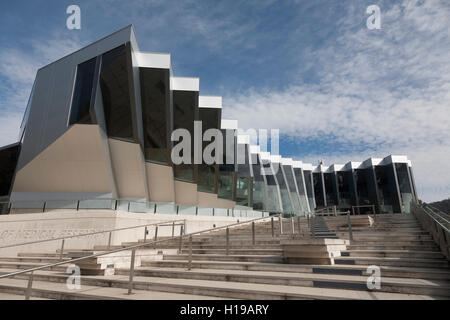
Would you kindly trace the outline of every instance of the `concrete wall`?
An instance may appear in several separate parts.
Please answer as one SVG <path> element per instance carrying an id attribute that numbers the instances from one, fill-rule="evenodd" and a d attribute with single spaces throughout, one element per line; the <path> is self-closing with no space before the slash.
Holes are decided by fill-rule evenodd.
<path id="1" fill-rule="evenodd" d="M 75 212 L 71 210 L 55 210 L 50 212 L 14 215 L 0 215 L 0 247 L 12 244 L 48 239 L 86 233 L 141 225 L 158 222 L 186 219 L 186 233 L 204 230 L 234 223 L 251 219 L 252 218 L 240 218 L 217 216 L 201 216 L 165 214 L 134 213 L 109 210 L 87 210 Z M 0 256 L 14 256 L 19 252 L 54 252 L 61 247 L 61 240 L 3 249 L 0 249 Z M 65 249 L 91 249 L 95 245 L 104 245 L 108 243 L 109 233 L 83 237 L 75 239 L 66 240 Z M 118 231 L 113 233 L 112 244 L 118 244 L 129 241 L 135 241 L 144 237 L 144 226 L 131 230 Z M 172 226 L 158 228 L 158 236 L 170 236 L 172 232 Z M 150 238 L 154 236 L 154 227 L 149 227 L 149 233 L 147 237 Z M 175 234 L 179 234 L 181 227 L 176 227 Z"/>
<path id="2" fill-rule="evenodd" d="M 111 181 L 107 169 L 107 158 L 104 153 L 101 139 L 100 130 L 97 125 L 88 125 L 76 124 L 38 155 L 33 160 L 17 171 L 11 197 L 14 198 L 15 193 L 26 192 L 32 192 L 36 193 L 43 192 L 71 193 L 72 192 L 78 193 L 82 192 L 91 193 L 111 193 L 112 189 Z"/>

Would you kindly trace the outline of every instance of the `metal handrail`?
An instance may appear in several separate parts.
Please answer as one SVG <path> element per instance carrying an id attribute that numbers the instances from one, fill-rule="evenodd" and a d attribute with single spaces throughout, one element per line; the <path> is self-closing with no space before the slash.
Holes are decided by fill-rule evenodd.
<path id="1" fill-rule="evenodd" d="M 432 210 L 431 212 L 427 210 L 427 208 L 423 206 L 421 206 L 421 207 L 425 213 L 444 229 L 447 233 L 450 233 L 450 229 L 449 231 L 448 227 L 444 226 L 439 220 L 434 217 L 434 215 L 436 215 L 440 218 L 444 220 L 448 223 L 450 223 L 450 222 L 440 216 L 434 212 Z"/>
<path id="2" fill-rule="evenodd" d="M 180 230 L 180 235 L 169 238 L 158 240 L 157 239 L 139 244 L 129 246 L 117 249 L 110 250 L 93 254 L 86 256 L 62 261 L 41 266 L 13 272 L 2 275 L 0 275 L 0 279 L 7 278 L 14 276 L 31 272 L 29 280 L 28 288 L 26 294 L 26 298 L 29 298 L 29 294 L 28 290 L 31 290 L 31 285 L 33 277 L 33 272 L 49 268 L 56 266 L 67 264 L 110 254 L 129 250 L 133 250 L 132 255 L 130 273 L 130 283 L 129 287 L 128 292 L 131 293 L 133 272 L 134 268 L 134 258 L 136 249 L 163 242 L 176 239 L 180 239 L 180 246 L 181 244 L 181 239 L 187 236 L 191 239 L 193 235 L 196 235 L 222 229 L 226 229 L 233 226 L 241 225 L 249 223 L 253 223 L 256 221 L 266 219 L 270 219 L 276 216 L 280 216 L 280 214 L 268 217 L 263 217 L 245 221 L 229 225 L 218 227 L 208 229 L 187 234 L 182 234 L 182 230 Z M 189 242 L 192 244 L 192 241 Z"/>
<path id="3" fill-rule="evenodd" d="M 176 220 L 170 220 L 162 222 L 147 224 L 137 226 L 127 227 L 115 229 L 93 232 L 82 234 L 74 235 L 63 237 L 53 238 L 47 239 L 28 242 L 8 245 L 0 247 L 2 249 L 19 246 L 35 244 L 40 243 L 53 241 L 62 240 L 87 236 L 99 234 L 133 229 L 151 226 L 164 226 L 185 225 L 186 219 L 178 219 Z M 173 224 L 173 222 L 178 222 L 183 220 L 184 224 Z M 172 222 L 170 225 L 166 223 Z"/>
<path id="4" fill-rule="evenodd" d="M 436 207 L 426 203 L 424 205 L 427 207 L 431 208 L 432 210 L 437 211 L 440 213 L 438 214 L 443 214 L 449 216 L 450 216 L 450 212 L 448 213 L 447 213 Z"/>
<path id="5" fill-rule="evenodd" d="M 419 207 L 423 209 L 423 213 L 424 211 L 432 220 L 438 224 L 448 233 L 450 233 L 450 230 L 434 217 L 434 216 L 432 215 L 436 213 L 431 214 L 423 205 L 421 207 L 419 204 Z"/>
<path id="6" fill-rule="evenodd" d="M 448 218 L 443 216 L 444 215 L 446 215 L 447 217 L 448 214 L 428 204 L 425 204 L 421 206 L 425 209 L 429 209 L 432 213 L 436 215 L 447 223 L 449 223 L 450 225 L 450 221 L 446 219 Z"/>

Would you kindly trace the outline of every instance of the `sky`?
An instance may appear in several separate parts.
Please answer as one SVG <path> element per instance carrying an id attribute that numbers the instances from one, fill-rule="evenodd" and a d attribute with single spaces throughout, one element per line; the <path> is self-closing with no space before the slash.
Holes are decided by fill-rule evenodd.
<path id="1" fill-rule="evenodd" d="M 0 146 L 17 141 L 20 125 L 36 73 L 39 68 L 130 24 L 134 25 L 141 51 L 171 53 L 174 75 L 199 77 L 201 95 L 223 95 L 223 117 L 238 119 L 240 128 L 280 129 L 280 155 L 315 164 L 321 158 L 326 165 L 364 160 L 370 157 L 383 158 L 389 154 L 406 155 L 412 161 L 419 197 L 427 202 L 450 198 L 450 0 L 247 0 L 205 1 L 140 0 L 116 1 L 15 0 L 0 1 Z M 81 10 L 81 30 L 70 30 L 66 28 L 67 6 L 77 4 Z M 365 24 L 369 16 L 365 9 L 370 5 L 379 5 L 381 13 L 381 29 L 369 30 Z"/>

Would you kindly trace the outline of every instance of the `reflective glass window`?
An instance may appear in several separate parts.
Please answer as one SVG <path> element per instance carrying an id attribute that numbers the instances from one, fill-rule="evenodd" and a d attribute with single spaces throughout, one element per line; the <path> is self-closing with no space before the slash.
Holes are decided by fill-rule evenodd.
<path id="1" fill-rule="evenodd" d="M 267 194 L 268 198 L 266 202 L 268 212 L 274 212 L 279 213 L 281 212 L 279 192 L 278 189 L 278 184 L 274 174 L 273 175 L 273 170 L 269 161 L 263 161 L 263 166 L 265 174 L 267 185 Z"/>
<path id="2" fill-rule="evenodd" d="M 89 124 L 94 123 L 95 116 L 91 116 L 91 107 L 93 100 L 92 94 L 94 85 L 94 81 L 96 62 L 97 58 L 93 58 L 78 65 L 77 68 L 75 84 L 73 95 L 69 125 L 77 123 L 82 124 Z"/>
<path id="3" fill-rule="evenodd" d="M 169 142 L 170 128 L 170 70 L 166 69 L 152 68 L 140 68 L 141 96 L 143 121 L 144 139 L 144 152 L 145 160 L 163 164 L 169 164 L 170 154 L 170 146 Z"/>
<path id="4" fill-rule="evenodd" d="M 285 174 L 290 193 L 293 206 L 293 209 L 296 215 L 300 215 L 302 211 L 302 207 L 301 207 L 299 195 L 297 192 L 296 183 L 292 166 L 287 165 L 283 165 L 283 169 Z"/>
<path id="5" fill-rule="evenodd" d="M 248 145 L 244 144 L 240 144 L 238 147 L 240 157 L 242 157 L 242 161 L 239 161 L 237 174 L 236 195 L 236 204 L 244 206 L 252 206 L 251 201 L 251 194 L 253 189 L 252 182 L 252 176 L 250 168 L 249 153 L 249 149 Z"/>
<path id="6" fill-rule="evenodd" d="M 324 194 L 322 182 L 322 173 L 313 173 L 313 181 L 314 193 L 316 202 L 316 206 L 317 208 L 324 207 L 325 205 L 324 198 Z"/>
<path id="7" fill-rule="evenodd" d="M 102 93 L 104 113 L 108 137 L 130 140 L 135 140 L 133 132 L 133 125 L 131 107 L 131 85 L 130 80 L 132 72 L 130 58 L 130 49 L 129 45 L 123 45 L 107 52 L 102 55 L 102 60 L 100 76 L 100 84 Z"/>
<path id="8" fill-rule="evenodd" d="M 11 146 L 0 149 L 0 196 L 8 196 L 10 191 L 11 187 L 12 180 L 14 175 L 17 163 L 20 150 L 20 145 L 16 144 Z"/>
<path id="9" fill-rule="evenodd" d="M 398 202 L 398 198 L 395 193 L 396 193 L 396 189 L 395 178 L 392 164 L 390 165 L 380 166 L 376 166 L 375 168 L 377 183 L 379 193 L 381 210 L 388 213 L 400 213 L 400 205 Z"/>
<path id="10" fill-rule="evenodd" d="M 292 207 L 291 199 L 289 191 L 288 186 L 285 180 L 281 166 L 281 164 L 277 163 L 272 164 L 272 165 L 274 169 L 274 172 L 276 172 L 276 176 L 279 186 L 283 209 L 283 213 L 290 215 L 293 214 L 294 210 L 293 205 Z M 278 168 L 278 170 L 275 169 Z"/>
<path id="11" fill-rule="evenodd" d="M 408 171 L 408 165 L 405 163 L 396 163 L 395 166 L 400 192 L 402 203 L 403 208 L 403 212 L 410 213 L 410 205 L 413 198 L 413 193 L 412 188 L 410 182 Z"/>
<path id="12" fill-rule="evenodd" d="M 193 164 L 194 160 L 193 154 L 194 150 L 194 121 L 198 119 L 198 92 L 194 91 L 173 91 L 173 96 L 174 130 L 182 128 L 188 130 L 191 136 L 191 164 L 185 164 L 175 165 L 175 178 L 184 181 L 196 183 L 197 182 L 196 175 L 196 166 Z"/>
<path id="13" fill-rule="evenodd" d="M 338 188 L 340 201 L 340 205 L 347 207 L 351 206 L 353 197 L 350 190 L 352 182 L 353 184 L 352 177 L 352 171 L 340 171 L 336 173 Z"/>
<path id="14" fill-rule="evenodd" d="M 304 184 L 304 174 L 302 168 L 294 168 L 294 173 L 297 186 L 299 193 L 301 206 L 304 212 L 308 211 L 308 201 Z"/>
<path id="15" fill-rule="evenodd" d="M 314 210 L 315 206 L 315 203 L 314 198 L 315 198 L 313 182 L 312 173 L 310 170 L 305 170 L 304 169 L 303 174 L 305 180 L 305 184 L 307 195 L 308 200 L 310 207 L 311 210 Z"/>
<path id="16" fill-rule="evenodd" d="M 218 165 L 214 164 L 210 165 L 203 163 L 198 166 L 198 190 L 204 192 L 216 193 L 216 170 L 218 170 Z M 202 123 L 202 131 L 203 135 L 208 129 L 216 129 L 220 128 L 221 109 L 215 108 L 199 108 L 199 118 Z M 203 141 L 203 146 L 202 150 L 204 150 L 213 141 Z"/>
<path id="17" fill-rule="evenodd" d="M 337 201 L 337 196 L 336 189 L 334 173 L 324 173 L 324 179 L 326 195 L 327 206 L 333 206 L 338 204 Z"/>

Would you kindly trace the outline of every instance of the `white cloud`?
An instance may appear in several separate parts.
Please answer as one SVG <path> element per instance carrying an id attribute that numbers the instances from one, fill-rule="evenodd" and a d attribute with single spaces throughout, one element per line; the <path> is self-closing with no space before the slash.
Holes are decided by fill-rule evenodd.
<path id="1" fill-rule="evenodd" d="M 18 141 L 19 130 L 24 111 L 26 107 L 36 73 L 39 68 L 78 49 L 82 46 L 81 42 L 77 36 L 69 36 L 59 33 L 55 33 L 48 39 L 30 39 L 28 48 L 9 47 L 1 46 L 0 57 L 0 91 L 2 95 L 0 107 L 0 146 L 12 143 Z"/>
<path id="2" fill-rule="evenodd" d="M 226 97 L 225 103 L 228 107 L 224 109 L 225 117 L 238 119 L 242 128 L 280 128 L 280 133 L 294 139 L 317 139 L 332 136 L 335 142 L 347 145 L 350 151 L 354 145 L 364 144 L 368 150 L 346 156 L 344 160 L 363 160 L 371 156 L 383 157 L 391 153 L 407 154 L 413 163 L 419 195 L 426 200 L 446 199 L 450 194 L 450 90 L 450 68 L 449 7 L 445 1 L 434 0 L 424 1 L 406 0 L 401 3 L 382 8 L 382 30 L 369 30 L 365 28 L 364 8 L 350 7 L 346 16 L 341 18 L 337 37 L 317 50 L 310 50 L 306 57 L 308 64 L 315 63 L 315 70 L 320 79 L 320 84 L 308 84 L 303 81 L 303 74 L 298 74 L 298 82 L 281 91 L 266 90 L 260 91 L 250 90 L 239 95 Z M 341 150 L 331 150 L 325 155 L 308 154 L 302 158 L 325 158 L 327 163 L 343 159 Z"/>

